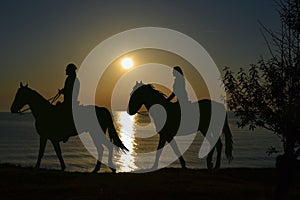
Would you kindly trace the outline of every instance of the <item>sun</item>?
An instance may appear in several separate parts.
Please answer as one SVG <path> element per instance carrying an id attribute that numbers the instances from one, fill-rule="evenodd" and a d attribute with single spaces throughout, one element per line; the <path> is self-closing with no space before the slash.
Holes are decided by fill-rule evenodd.
<path id="1" fill-rule="evenodd" d="M 124 69 L 128 69 L 132 67 L 133 66 L 133 62 L 132 59 L 127 57 L 128 58 L 124 58 L 121 62 L 121 64 Z"/>

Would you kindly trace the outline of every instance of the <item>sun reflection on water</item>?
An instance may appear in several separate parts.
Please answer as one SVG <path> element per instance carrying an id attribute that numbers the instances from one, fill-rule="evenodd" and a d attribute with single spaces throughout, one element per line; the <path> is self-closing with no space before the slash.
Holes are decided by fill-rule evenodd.
<path id="1" fill-rule="evenodd" d="M 121 152 L 118 155 L 117 161 L 118 165 L 118 169 L 116 169 L 120 172 L 129 172 L 133 171 L 138 168 L 137 167 L 135 163 L 136 149 L 135 134 L 136 130 L 134 126 L 135 120 L 136 122 L 135 116 L 131 116 L 126 113 L 128 112 L 117 112 L 116 121 L 119 131 L 119 135 L 125 146 L 128 148 L 129 152 L 125 153 Z"/>

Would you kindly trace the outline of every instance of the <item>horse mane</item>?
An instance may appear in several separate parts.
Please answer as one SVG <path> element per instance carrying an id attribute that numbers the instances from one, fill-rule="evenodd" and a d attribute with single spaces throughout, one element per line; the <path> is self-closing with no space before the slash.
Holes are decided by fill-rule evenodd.
<path id="1" fill-rule="evenodd" d="M 50 102 L 45 99 L 41 94 L 34 90 L 28 87 L 27 89 L 40 99 L 46 103 L 50 105 L 51 105 Z"/>
<path id="2" fill-rule="evenodd" d="M 167 96 L 165 96 L 167 95 L 158 90 L 154 88 L 155 87 L 151 84 L 146 84 L 148 85 L 144 85 L 150 88 L 152 91 L 153 89 L 153 92 L 158 95 L 159 95 L 165 99 L 166 99 Z"/>

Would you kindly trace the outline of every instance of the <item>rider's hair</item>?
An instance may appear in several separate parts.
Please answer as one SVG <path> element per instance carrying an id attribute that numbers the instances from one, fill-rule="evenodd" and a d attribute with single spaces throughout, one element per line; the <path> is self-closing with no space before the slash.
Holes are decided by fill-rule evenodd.
<path id="1" fill-rule="evenodd" d="M 183 72 L 180 66 L 174 66 L 176 67 L 172 68 L 178 72 L 183 76 Z"/>

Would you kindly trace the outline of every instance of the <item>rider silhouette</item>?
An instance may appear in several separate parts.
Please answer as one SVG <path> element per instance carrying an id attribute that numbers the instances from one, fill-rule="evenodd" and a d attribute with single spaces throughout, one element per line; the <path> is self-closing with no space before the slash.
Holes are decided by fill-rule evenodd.
<path id="1" fill-rule="evenodd" d="M 58 106 L 58 110 L 60 110 L 60 115 L 61 119 L 64 123 L 64 127 L 68 127 L 68 130 L 72 130 L 71 132 L 76 130 L 73 130 L 75 126 L 74 125 L 73 117 L 72 112 L 72 105 L 74 106 L 78 105 L 78 101 L 77 100 L 79 92 L 80 83 L 76 75 L 76 71 L 77 67 L 73 64 L 72 63 L 67 65 L 66 69 L 65 69 L 67 77 L 65 81 L 64 88 L 60 89 L 59 90 L 59 94 L 63 94 L 64 96 L 64 100 L 62 103 L 58 103 L 57 106 Z M 64 137 L 63 142 L 66 142 L 69 138 L 69 137 L 66 133 L 65 139 Z"/>
<path id="2" fill-rule="evenodd" d="M 189 102 L 187 92 L 185 86 L 185 81 L 184 76 L 182 70 L 179 66 L 175 66 L 173 69 L 173 76 L 175 77 L 173 85 L 173 91 L 171 95 L 166 99 L 170 101 L 176 96 L 177 98 L 177 102 L 179 101 L 180 104 L 185 104 Z"/>
<path id="3" fill-rule="evenodd" d="M 68 76 L 65 81 L 64 88 L 63 88 L 59 90 L 59 94 L 63 94 L 64 96 L 64 100 L 62 104 L 64 104 L 64 107 L 68 109 L 72 109 L 72 103 L 78 104 L 77 98 L 78 98 L 80 83 L 76 75 L 76 71 L 77 67 L 74 64 L 70 63 L 72 64 L 68 64 L 65 71 L 66 71 L 66 75 Z M 73 98 L 72 99 L 72 94 L 75 97 Z"/>

